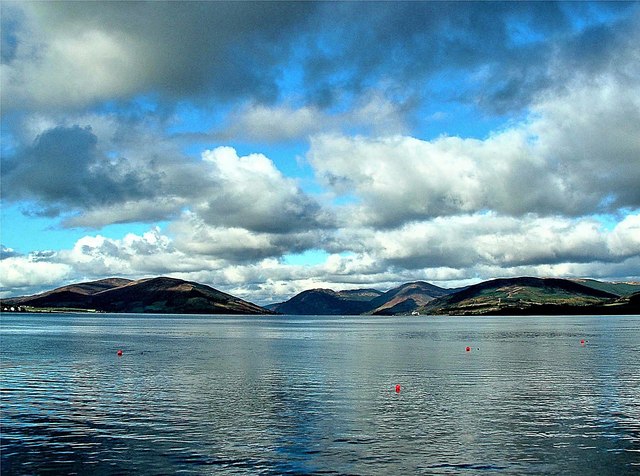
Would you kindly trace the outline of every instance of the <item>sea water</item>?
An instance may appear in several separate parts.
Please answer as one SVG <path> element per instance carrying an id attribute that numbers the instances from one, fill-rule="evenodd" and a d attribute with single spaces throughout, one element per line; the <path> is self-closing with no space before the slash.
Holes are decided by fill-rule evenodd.
<path id="1" fill-rule="evenodd" d="M 640 316 L 504 317 L 267 317 L 49 314 L 5 314 L 0 317 L 1 379 L 1 474 L 440 474 L 640 474 Z"/>

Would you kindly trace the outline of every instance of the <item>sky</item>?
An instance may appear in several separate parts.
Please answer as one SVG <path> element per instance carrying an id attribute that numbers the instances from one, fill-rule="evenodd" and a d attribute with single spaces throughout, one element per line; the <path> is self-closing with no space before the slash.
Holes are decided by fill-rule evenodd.
<path id="1" fill-rule="evenodd" d="M 164 275 L 202 283 L 262 305 L 282 301 L 310 288 L 387 290 L 402 283 L 421 280 L 448 288 L 499 277 L 530 276 L 640 281 L 640 2 L 15 2 L 1 2 L 1 160 L 0 297 L 30 294 L 65 284 L 116 276 L 134 279 Z"/>

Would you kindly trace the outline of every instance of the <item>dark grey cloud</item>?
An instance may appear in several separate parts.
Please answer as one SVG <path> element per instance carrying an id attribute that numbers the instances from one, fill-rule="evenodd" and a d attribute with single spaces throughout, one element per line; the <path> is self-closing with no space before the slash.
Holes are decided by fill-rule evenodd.
<path id="1" fill-rule="evenodd" d="M 137 171 L 123 158 L 110 159 L 99 153 L 97 146 L 98 140 L 89 127 L 57 127 L 46 131 L 37 137 L 32 145 L 19 150 L 15 155 L 2 159 L 2 183 L 3 197 L 10 200 L 22 200 L 33 201 L 40 205 L 39 213 L 51 216 L 55 216 L 62 212 L 89 208 L 102 205 L 111 205 L 152 195 L 160 179 L 160 174 L 147 170 L 144 175 Z"/>
<path id="2" fill-rule="evenodd" d="M 206 204 L 197 208 L 198 212 L 208 223 L 248 229 L 260 233 L 281 233 L 289 231 L 299 231 L 323 227 L 322 218 L 324 214 L 319 204 L 299 190 L 292 195 L 285 192 L 279 197 L 274 195 L 258 197 L 258 202 L 254 195 L 245 193 L 243 191 L 225 190 L 219 189 Z"/>
<path id="3" fill-rule="evenodd" d="M 563 84 L 563 79 L 583 69 L 591 73 L 607 66 L 638 24 L 639 3 L 632 2 L 584 4 L 545 2 L 40 2 L 23 5 L 25 15 L 11 14 L 4 29 L 3 56 L 12 64 L 5 74 L 5 106 L 24 107 L 26 102 L 13 102 L 12 97 L 27 94 L 34 105 L 80 105 L 108 99 L 125 99 L 140 94 L 157 93 L 161 100 L 247 100 L 269 104 L 291 93 L 317 106 L 334 107 L 350 95 L 359 95 L 372 88 L 428 102 L 447 83 L 446 98 L 482 105 L 488 110 L 502 112 L 523 107 L 540 91 Z M 79 57 L 75 42 L 82 42 L 88 55 Z M 286 75 L 285 70 L 296 70 L 296 78 Z M 67 92 L 64 103 L 59 100 L 61 92 Z M 15 3 L 4 10 L 19 10 Z M 83 73 L 93 81 L 82 80 Z"/>
<path id="4" fill-rule="evenodd" d="M 217 226 L 207 223 L 198 215 L 186 212 L 180 219 L 171 223 L 170 230 L 175 238 L 175 249 L 187 255 L 204 259 L 214 259 L 223 260 L 228 264 L 254 264 L 261 260 L 271 258 L 279 258 L 288 253 L 301 253 L 306 250 L 324 246 L 330 239 L 330 232 L 316 229 L 306 230 L 300 232 L 285 230 L 286 233 L 249 231 L 245 228 Z"/>
<path id="5" fill-rule="evenodd" d="M 307 19 L 317 6 L 310 2 L 35 2 L 23 6 L 27 20 L 7 22 L 6 57 L 11 59 L 11 68 L 4 73 L 6 86 L 18 90 L 21 79 L 32 90 L 27 93 L 36 106 L 51 104 L 64 107 L 108 99 L 125 99 L 140 94 L 159 94 L 163 100 L 197 99 L 201 101 L 210 99 L 227 100 L 250 97 L 267 103 L 277 98 L 281 71 L 278 67 L 288 58 L 299 32 L 308 27 Z M 49 86 L 62 90 L 74 88 L 63 103 L 47 90 L 44 82 L 29 76 L 48 73 Z M 5 94 L 6 104 L 22 108 L 29 104 L 12 102 L 10 95 Z M 84 81 L 75 74 L 86 74 L 94 77 L 92 84 Z M 81 45 L 87 53 L 79 54 L 76 44 Z M 65 85 L 64 77 L 73 79 Z"/>
<path id="6" fill-rule="evenodd" d="M 578 70 L 599 65 L 606 68 L 607 59 L 616 54 L 628 31 L 637 28 L 638 17 L 628 10 L 638 10 L 637 4 L 592 4 L 589 9 L 567 3 L 541 2 L 373 2 L 331 5 L 323 13 L 324 34 L 309 33 L 304 69 L 307 89 L 316 95 L 317 102 L 331 104 L 344 89 L 356 93 L 384 81 L 392 88 L 402 88 L 428 100 L 433 80 L 452 84 L 451 98 L 466 102 L 479 102 L 487 108 L 502 112 L 526 105 L 536 93 L 562 82 L 558 74 L 573 75 Z M 564 71 L 549 69 L 550 61 L 572 66 Z M 583 32 L 575 31 L 580 21 L 588 25 Z M 586 48 L 591 44 L 597 44 L 598 48 Z"/>

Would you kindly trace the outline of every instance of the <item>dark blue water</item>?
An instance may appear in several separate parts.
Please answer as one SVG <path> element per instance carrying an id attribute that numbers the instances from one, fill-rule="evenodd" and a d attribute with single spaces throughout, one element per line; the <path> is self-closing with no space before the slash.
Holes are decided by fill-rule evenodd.
<path id="1" fill-rule="evenodd" d="M 0 318 L 1 375 L 1 474 L 372 474 L 638 474 L 640 470 L 640 317 L 523 317 L 309 318 L 6 314 Z"/>

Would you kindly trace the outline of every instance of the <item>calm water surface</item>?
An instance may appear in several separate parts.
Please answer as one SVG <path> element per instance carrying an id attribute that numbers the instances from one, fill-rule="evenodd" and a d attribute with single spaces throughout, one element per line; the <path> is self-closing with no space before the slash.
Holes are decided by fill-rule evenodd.
<path id="1" fill-rule="evenodd" d="M 320 474 L 640 474 L 640 317 L 507 317 L 327 318 L 5 314 L 0 318 L 1 384 L 1 474 Z"/>

